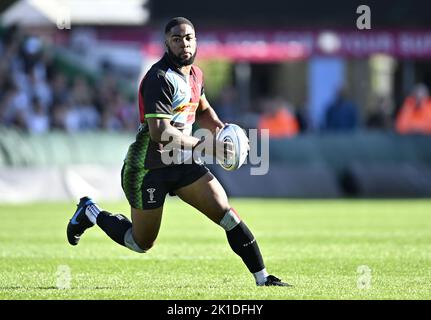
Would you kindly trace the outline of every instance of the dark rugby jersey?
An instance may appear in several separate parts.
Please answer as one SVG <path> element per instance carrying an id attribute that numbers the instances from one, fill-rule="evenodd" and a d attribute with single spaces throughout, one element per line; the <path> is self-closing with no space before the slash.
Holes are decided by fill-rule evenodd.
<path id="1" fill-rule="evenodd" d="M 163 167 L 167 165 L 162 162 L 161 155 L 163 151 L 163 145 L 155 142 L 151 140 L 148 127 L 146 120 L 150 118 L 165 118 L 170 119 L 171 124 L 183 132 L 184 134 L 191 135 L 196 112 L 199 105 L 199 100 L 204 94 L 203 75 L 201 70 L 195 66 L 191 67 L 190 75 L 187 77 L 180 72 L 171 61 L 166 53 L 162 59 L 152 66 L 141 82 L 139 89 L 139 108 L 141 125 L 136 136 L 136 140 L 129 148 L 125 161 L 128 165 L 139 168 L 151 169 Z M 182 151 L 176 150 L 177 163 L 187 160 L 191 155 L 191 151 Z"/>

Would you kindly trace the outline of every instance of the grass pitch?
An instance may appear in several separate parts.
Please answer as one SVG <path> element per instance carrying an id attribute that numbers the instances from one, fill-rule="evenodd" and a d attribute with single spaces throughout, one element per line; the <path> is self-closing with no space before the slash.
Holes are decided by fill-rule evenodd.
<path id="1" fill-rule="evenodd" d="M 230 250 L 224 231 L 194 209 L 175 198 L 167 200 L 161 230 L 155 247 L 145 254 L 135 253 L 114 243 L 97 227 L 87 230 L 77 247 L 69 246 L 65 234 L 66 224 L 76 208 L 74 203 L 15 205 L 0 205 L 0 299 L 262 299 L 431 299 L 431 200 L 323 200 L 292 200 L 236 199 L 230 201 L 257 238 L 269 272 L 293 284 L 293 288 L 271 287 L 257 288 L 251 276 L 240 259 Z M 57 281 L 62 265 L 70 269 L 70 289 L 58 289 Z M 100 203 L 111 212 L 120 212 L 129 215 L 127 202 L 116 203 Z"/>

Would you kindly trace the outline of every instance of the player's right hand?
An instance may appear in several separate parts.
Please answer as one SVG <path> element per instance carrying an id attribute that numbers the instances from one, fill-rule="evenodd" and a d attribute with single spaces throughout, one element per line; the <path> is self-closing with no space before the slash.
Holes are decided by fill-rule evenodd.
<path id="1" fill-rule="evenodd" d="M 216 131 L 213 138 L 213 146 L 214 146 L 213 150 L 213 154 L 216 158 L 218 161 L 222 162 L 231 160 L 234 155 L 233 146 L 232 142 L 227 141 L 223 141 L 217 140 L 217 136 L 219 131 L 220 131 L 220 128 L 216 128 Z"/>

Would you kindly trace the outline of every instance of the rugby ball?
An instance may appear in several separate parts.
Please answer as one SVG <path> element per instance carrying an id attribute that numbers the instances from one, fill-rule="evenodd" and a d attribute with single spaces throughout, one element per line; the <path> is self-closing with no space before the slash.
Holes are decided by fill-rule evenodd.
<path id="1" fill-rule="evenodd" d="M 237 169 L 241 167 L 244 163 L 247 157 L 249 149 L 249 140 L 244 131 L 241 127 L 235 124 L 226 124 L 218 133 L 216 139 L 223 142 L 228 141 L 232 143 L 233 147 L 233 159 L 224 159 L 224 161 L 216 160 L 222 168 L 228 171 L 232 171 Z"/>

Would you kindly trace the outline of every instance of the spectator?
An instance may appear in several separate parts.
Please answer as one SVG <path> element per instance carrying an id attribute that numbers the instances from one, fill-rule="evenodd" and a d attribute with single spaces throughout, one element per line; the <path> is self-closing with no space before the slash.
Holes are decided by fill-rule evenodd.
<path id="1" fill-rule="evenodd" d="M 80 108 L 66 107 L 64 105 L 64 109 L 59 111 L 58 117 L 64 117 L 63 119 L 59 119 L 62 124 L 67 132 L 72 133 L 77 132 L 83 129 L 84 129 L 84 127 L 81 123 L 81 118 L 83 118 L 81 112 L 82 111 L 78 109 Z"/>
<path id="2" fill-rule="evenodd" d="M 12 124 L 14 128 L 23 131 L 28 132 L 28 126 L 27 126 L 29 118 L 29 114 L 27 113 L 22 109 L 18 109 L 14 116 Z"/>
<path id="3" fill-rule="evenodd" d="M 66 128 L 70 131 L 83 130 L 90 130 L 98 128 L 100 123 L 100 115 L 97 111 L 96 107 L 92 103 L 92 94 L 89 86 L 84 78 L 79 77 L 75 79 L 74 84 L 72 91 L 72 100 L 71 109 L 67 114 Z"/>
<path id="4" fill-rule="evenodd" d="M 20 72 L 24 72 L 24 64 L 22 60 L 20 59 L 19 50 L 20 43 L 18 37 L 11 37 L 6 41 L 3 50 L 2 55 L 2 59 L 4 59 L 5 60 L 9 70 L 12 75 L 14 75 Z"/>
<path id="5" fill-rule="evenodd" d="M 36 73 L 36 76 L 40 78 L 41 77 L 45 77 L 46 73 L 45 65 L 42 63 L 41 59 L 43 52 L 42 50 L 43 44 L 40 38 L 34 36 L 30 36 L 25 38 L 23 42 L 21 43 L 20 52 L 23 64 L 23 69 L 25 73 L 30 73 L 33 69 Z"/>
<path id="6" fill-rule="evenodd" d="M 65 104 L 70 101 L 70 96 L 66 78 L 63 73 L 56 73 L 51 81 L 50 85 L 52 89 L 52 99 L 53 105 L 61 104 Z"/>
<path id="7" fill-rule="evenodd" d="M 68 130 L 66 122 L 68 110 L 68 108 L 66 104 L 58 103 L 60 104 L 54 104 L 51 111 L 51 129 L 58 130 L 62 130 L 66 131 Z"/>
<path id="8" fill-rule="evenodd" d="M 225 87 L 221 92 L 219 99 L 219 101 L 216 106 L 216 111 L 219 116 L 223 121 L 228 123 L 231 122 L 236 122 L 238 113 L 237 93 L 234 87 Z"/>
<path id="9" fill-rule="evenodd" d="M 14 81 L 10 81 L 10 88 L 8 88 L 4 95 L 2 103 L 2 114 L 3 116 L 2 121 L 5 125 L 10 126 L 17 126 L 23 128 L 26 121 L 24 121 L 25 115 L 29 114 L 31 109 L 31 105 L 30 101 L 28 97 L 24 92 L 19 90 L 18 86 L 16 85 Z"/>
<path id="10" fill-rule="evenodd" d="M 121 107 L 120 103 L 119 98 L 118 99 L 119 94 L 116 94 L 114 100 L 107 103 L 104 107 L 102 111 L 101 125 L 102 129 L 110 131 L 118 131 L 122 129 L 123 129 L 123 125 L 120 119 L 119 110 Z"/>
<path id="11" fill-rule="evenodd" d="M 33 109 L 31 114 L 26 118 L 27 122 L 27 128 L 30 133 L 38 134 L 43 133 L 48 131 L 50 127 L 49 118 L 46 107 L 44 107 L 39 99 L 35 98 L 33 100 Z"/>
<path id="12" fill-rule="evenodd" d="M 6 90 L 9 85 L 10 80 L 11 82 L 10 75 L 9 67 L 6 60 L 7 59 L 4 59 L 0 58 L 0 98 L 1 100 L 2 96 Z"/>
<path id="13" fill-rule="evenodd" d="M 123 130 L 130 131 L 136 131 L 140 123 L 136 120 L 138 115 L 138 110 L 135 106 L 138 104 L 132 99 L 125 99 L 122 95 L 117 93 L 117 100 L 116 115 L 121 122 Z"/>
<path id="14" fill-rule="evenodd" d="M 391 110 L 393 105 L 389 96 L 378 96 L 373 109 L 368 116 L 366 123 L 367 127 L 371 129 L 380 129 L 387 130 L 391 128 L 392 126 Z"/>
<path id="15" fill-rule="evenodd" d="M 29 81 L 31 89 L 30 94 L 31 98 L 36 98 L 38 102 L 41 106 L 46 111 L 51 107 L 52 103 L 52 89 L 45 80 L 44 77 L 37 76 L 36 70 L 31 70 L 29 76 Z"/>
<path id="16" fill-rule="evenodd" d="M 264 100 L 263 105 L 264 113 L 260 117 L 258 123 L 258 129 L 269 129 L 269 134 L 271 138 L 276 138 L 291 137 L 297 135 L 300 129 L 299 124 L 294 114 L 290 109 L 290 105 L 281 99 L 277 98 L 278 99 L 268 99 Z"/>
<path id="17" fill-rule="evenodd" d="M 91 103 L 92 99 L 90 88 L 86 80 L 82 77 L 76 77 L 73 82 L 72 95 L 72 103 L 76 105 L 88 105 Z"/>
<path id="18" fill-rule="evenodd" d="M 424 84 L 417 84 L 413 90 L 412 94 L 406 98 L 398 114 L 396 121 L 396 131 L 401 134 L 409 134 L 413 133 L 426 134 L 431 134 L 431 101 L 428 89 Z"/>
<path id="19" fill-rule="evenodd" d="M 105 72 L 101 78 L 100 81 L 95 89 L 95 104 L 98 111 L 102 114 L 104 113 L 104 109 L 106 105 L 110 104 L 115 99 L 118 92 L 118 84 L 116 79 L 114 75 L 110 72 Z"/>
<path id="20" fill-rule="evenodd" d="M 359 123 L 358 107 L 351 101 L 347 97 L 346 89 L 342 88 L 338 92 L 334 102 L 328 106 L 325 118 L 326 122 L 325 127 L 326 130 L 335 131 L 347 131 L 352 130 L 358 127 Z"/>
<path id="21" fill-rule="evenodd" d="M 123 128 L 122 124 L 120 120 L 116 115 L 114 110 L 115 106 L 113 104 L 109 104 L 103 111 L 101 119 L 101 125 L 102 129 L 109 131 L 119 131 L 123 129 Z"/>

